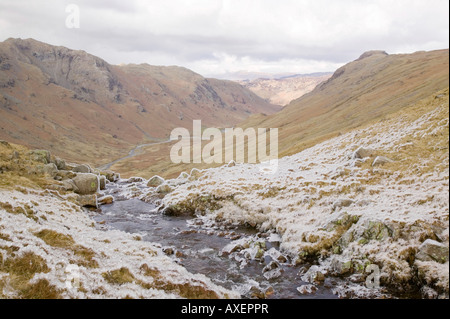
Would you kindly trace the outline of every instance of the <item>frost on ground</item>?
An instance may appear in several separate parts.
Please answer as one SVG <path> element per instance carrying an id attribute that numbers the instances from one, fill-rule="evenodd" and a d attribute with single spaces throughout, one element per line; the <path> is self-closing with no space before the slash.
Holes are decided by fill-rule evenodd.
<path id="1" fill-rule="evenodd" d="M 79 206 L 52 192 L 47 191 L 22 189 L 22 191 L 10 190 L 0 190 L 0 298 L 215 298 L 240 297 L 238 295 L 215 285 L 203 275 L 193 275 L 164 255 L 160 248 L 153 244 L 141 241 L 138 237 L 119 231 L 106 231 L 97 230 L 93 222 Z"/>
<path id="2" fill-rule="evenodd" d="M 320 271 L 327 276 L 357 276 L 360 283 L 336 288 L 336 293 L 343 296 L 366 296 L 368 291 L 364 283 L 372 273 L 366 271 L 374 265 L 380 269 L 379 281 L 382 288 L 388 288 L 398 293 L 420 289 L 424 297 L 448 297 L 449 285 L 448 249 L 449 245 L 449 129 L 448 89 L 439 94 L 366 127 L 344 134 L 292 156 L 280 159 L 277 174 L 268 174 L 261 165 L 243 164 L 196 172 L 189 179 L 168 181 L 172 188 L 162 201 L 162 207 L 167 214 L 186 214 L 199 213 L 218 219 L 250 224 L 264 230 L 275 229 L 282 238 L 282 249 L 291 255 L 300 263 L 313 260 L 318 261 Z M 151 192 L 141 198 L 152 197 Z M 422 245 L 427 239 L 430 245 Z"/>

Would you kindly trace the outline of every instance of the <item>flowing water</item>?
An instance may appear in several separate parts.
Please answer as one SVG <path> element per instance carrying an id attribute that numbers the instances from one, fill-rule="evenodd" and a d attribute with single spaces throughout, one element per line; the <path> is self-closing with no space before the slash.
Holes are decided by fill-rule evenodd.
<path id="1" fill-rule="evenodd" d="M 143 240 L 159 244 L 167 254 L 192 273 L 202 273 L 219 285 L 239 292 L 245 298 L 280 298 L 284 299 L 303 298 L 337 298 L 330 290 L 334 283 L 325 281 L 323 285 L 317 285 L 318 290 L 313 294 L 300 294 L 296 288 L 306 283 L 301 280 L 301 276 L 305 269 L 295 265 L 279 251 L 279 237 L 275 234 L 261 233 L 251 227 L 215 222 L 205 217 L 169 216 L 158 213 L 154 204 L 144 202 L 138 199 L 129 199 L 120 191 L 127 186 L 118 183 L 109 185 L 104 194 L 111 194 L 116 198 L 113 204 L 103 206 L 92 216 L 94 220 L 100 223 L 107 229 L 118 229 L 129 233 L 138 234 Z"/>

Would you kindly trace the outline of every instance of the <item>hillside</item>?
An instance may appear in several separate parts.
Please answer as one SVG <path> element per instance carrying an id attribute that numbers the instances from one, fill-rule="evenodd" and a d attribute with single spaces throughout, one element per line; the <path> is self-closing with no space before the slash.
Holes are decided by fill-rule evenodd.
<path id="1" fill-rule="evenodd" d="M 237 124 L 251 115 L 258 113 L 272 114 L 280 108 L 266 102 L 248 90 L 232 82 L 207 79 L 187 69 L 179 67 L 161 67 L 144 64 L 116 66 L 85 52 L 50 45 L 31 39 L 9 39 L 0 44 L 0 138 L 32 147 L 44 148 L 73 161 L 90 162 L 96 165 L 104 164 L 124 155 L 138 144 L 166 139 L 174 127 L 192 127 L 192 119 L 202 119 L 205 126 L 225 127 Z"/>
<path id="2" fill-rule="evenodd" d="M 229 223 L 252 225 L 263 231 L 274 231 L 281 236 L 281 250 L 289 253 L 292 263 L 302 265 L 310 263 L 314 265 L 301 275 L 302 285 L 297 290 L 302 294 L 313 295 L 323 287 L 332 285 L 334 293 L 344 298 L 388 298 L 392 295 L 409 298 L 448 298 L 449 288 L 449 198 L 449 130 L 448 87 L 379 120 L 371 120 L 369 124 L 318 144 L 301 152 L 280 159 L 275 174 L 262 164 L 242 164 L 231 167 L 213 168 L 196 173 L 195 180 L 187 183 L 181 183 L 180 179 L 173 181 L 174 186 L 170 193 L 164 197 L 162 211 L 172 215 L 200 213 L 214 220 L 223 220 Z M 231 257 L 240 260 L 258 260 L 254 247 L 248 247 L 243 240 L 237 240 L 228 247 Z M 259 256 L 273 256 L 271 249 L 262 246 Z M 367 285 L 374 277 L 378 280 L 374 289 Z M 337 277 L 348 281 L 341 284 L 331 281 Z M 140 198 L 151 198 L 153 190 Z"/>
<path id="3" fill-rule="evenodd" d="M 331 78 L 319 85 L 311 92 L 285 106 L 280 112 L 272 115 L 253 115 L 238 126 L 245 128 L 279 128 L 279 151 L 280 157 L 297 153 L 329 138 L 337 136 L 374 120 L 379 120 L 440 90 L 447 88 L 449 84 L 449 50 L 397 55 L 389 55 L 381 51 L 367 52 L 358 59 L 345 65 L 336 71 Z M 170 144 L 148 146 L 133 157 L 116 163 L 112 168 L 120 172 L 130 172 L 124 176 L 139 174 L 148 178 L 155 174 L 160 174 L 167 177 L 176 177 L 183 170 L 189 170 L 194 167 L 203 168 L 211 167 L 205 164 L 176 165 L 169 161 Z"/>
<path id="4" fill-rule="evenodd" d="M 277 114 L 270 116 L 256 116 L 243 123 L 242 127 L 266 127 L 279 128 L 280 140 L 280 155 L 291 155 L 327 139 L 338 135 L 375 119 L 380 119 L 389 114 L 449 86 L 449 50 L 441 50 L 429 52 L 419 52 L 412 54 L 389 55 L 381 51 L 366 52 L 358 59 L 338 69 L 329 80 L 321 84 L 311 92 L 292 102 Z"/>
<path id="5" fill-rule="evenodd" d="M 261 97 L 273 104 L 282 106 L 286 105 L 292 101 L 299 98 L 305 94 L 310 92 L 319 84 L 329 79 L 332 74 L 324 73 L 318 73 L 320 74 L 304 75 L 297 75 L 271 79 L 261 78 L 253 80 L 247 80 L 239 81 L 239 83 Z"/>

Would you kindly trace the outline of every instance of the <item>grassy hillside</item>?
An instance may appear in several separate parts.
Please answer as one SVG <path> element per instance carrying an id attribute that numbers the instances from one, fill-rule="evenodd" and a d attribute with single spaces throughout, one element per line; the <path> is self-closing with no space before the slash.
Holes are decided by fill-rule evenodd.
<path id="1" fill-rule="evenodd" d="M 242 127 L 268 127 L 279 128 L 280 138 L 280 155 L 291 155 L 329 138 L 340 134 L 376 119 L 381 119 L 385 116 L 449 86 L 449 50 L 444 50 L 428 52 L 418 52 L 413 54 L 389 55 L 380 51 L 376 51 L 365 53 L 357 60 L 348 64 L 337 70 L 328 81 L 320 85 L 310 93 L 292 102 L 277 114 L 270 116 L 256 116 L 243 123 Z"/>

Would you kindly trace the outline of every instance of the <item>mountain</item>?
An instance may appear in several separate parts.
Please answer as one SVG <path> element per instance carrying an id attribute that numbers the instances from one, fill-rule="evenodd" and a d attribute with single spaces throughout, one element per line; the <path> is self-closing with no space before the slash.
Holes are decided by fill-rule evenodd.
<path id="1" fill-rule="evenodd" d="M 281 111 L 273 115 L 267 116 L 260 115 L 254 116 L 242 123 L 241 127 L 254 127 L 279 128 L 279 144 L 280 156 L 294 154 L 327 139 L 341 134 L 351 129 L 362 126 L 370 121 L 383 119 L 387 115 L 399 110 L 449 86 L 449 49 L 426 52 L 419 52 L 411 54 L 401 54 L 389 55 L 383 51 L 372 51 L 364 53 L 356 60 L 345 65 L 337 70 L 331 78 L 319 85 L 311 92 L 292 102 Z"/>
<path id="2" fill-rule="evenodd" d="M 253 114 L 260 113 L 271 114 L 280 109 L 236 83 L 205 78 L 185 68 L 153 66 L 147 64 L 135 65 L 112 65 L 100 58 L 84 52 L 50 45 L 31 39 L 9 39 L 0 44 L 0 138 L 32 147 L 44 148 L 70 160 L 103 164 L 124 155 L 138 144 L 167 139 L 172 129 L 176 127 L 192 127 L 192 119 L 201 119 L 205 126 L 227 127 L 237 124 Z"/>
<path id="3" fill-rule="evenodd" d="M 319 84 L 327 80 L 331 77 L 332 73 L 317 73 L 315 74 L 286 76 L 279 78 L 261 78 L 254 80 L 237 81 L 242 85 L 261 97 L 273 104 L 283 106 L 311 91 Z"/>

